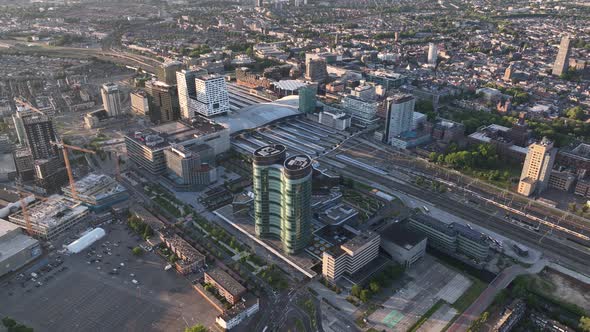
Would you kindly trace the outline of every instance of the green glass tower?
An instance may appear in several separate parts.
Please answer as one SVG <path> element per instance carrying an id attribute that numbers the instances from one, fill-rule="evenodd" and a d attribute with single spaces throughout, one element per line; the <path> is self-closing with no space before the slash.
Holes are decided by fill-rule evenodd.
<path id="1" fill-rule="evenodd" d="M 303 113 L 313 113 L 316 108 L 316 103 L 317 86 L 313 85 L 303 87 L 298 90 L 299 96 L 299 111 Z"/>
<path id="2" fill-rule="evenodd" d="M 253 189 L 255 197 L 254 202 L 255 228 L 257 236 L 281 240 L 284 251 L 288 254 L 294 254 L 306 247 L 311 237 L 311 181 L 312 177 L 311 158 L 305 155 L 295 155 L 287 158 L 286 147 L 277 144 L 259 148 L 254 152 L 253 161 Z"/>

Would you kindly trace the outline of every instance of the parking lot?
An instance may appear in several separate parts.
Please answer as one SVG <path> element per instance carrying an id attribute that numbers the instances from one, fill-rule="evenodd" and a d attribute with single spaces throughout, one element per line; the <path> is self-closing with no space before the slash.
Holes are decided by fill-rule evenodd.
<path id="1" fill-rule="evenodd" d="M 199 323 L 213 327 L 217 311 L 192 289 L 190 282 L 177 274 L 174 270 L 164 271 L 165 261 L 153 252 L 146 252 L 140 256 L 134 256 L 130 250 L 144 241 L 130 233 L 124 224 L 104 225 L 107 235 L 89 248 L 77 254 L 71 255 L 54 251 L 48 256 L 9 280 L 4 280 L 0 288 L 0 316 L 9 316 L 39 331 L 182 331 L 186 327 Z"/>
<path id="2" fill-rule="evenodd" d="M 452 304 L 469 288 L 472 282 L 468 278 L 436 261 L 433 257 L 428 255 L 407 271 L 412 280 L 382 304 L 382 307 L 373 313 L 368 320 L 377 330 L 398 331 L 407 331 L 415 323 L 440 299 Z M 439 312 L 439 319 L 445 318 L 452 319 L 454 315 L 449 315 Z M 446 310 L 454 310 L 448 305 Z"/>

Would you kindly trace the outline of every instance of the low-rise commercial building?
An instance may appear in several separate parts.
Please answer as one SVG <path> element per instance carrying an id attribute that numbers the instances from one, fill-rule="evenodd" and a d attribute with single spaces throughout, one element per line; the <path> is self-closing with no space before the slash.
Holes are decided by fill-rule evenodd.
<path id="1" fill-rule="evenodd" d="M 178 272 L 184 275 L 197 271 L 199 268 L 204 266 L 206 257 L 177 234 L 170 230 L 163 230 L 160 234 L 160 240 L 180 259 L 174 264 Z"/>
<path id="2" fill-rule="evenodd" d="M 423 234 L 428 238 L 428 245 L 448 254 L 454 255 L 459 254 L 467 256 L 480 262 L 484 261 L 488 258 L 490 250 L 490 246 L 487 240 L 483 234 L 464 225 L 456 223 L 446 223 L 423 214 L 418 214 L 409 218 L 409 226 L 410 228 Z"/>
<path id="3" fill-rule="evenodd" d="M 407 226 L 397 223 L 387 227 L 380 232 L 382 236 L 381 246 L 385 252 L 389 254 L 391 258 L 403 266 L 408 267 L 424 257 L 427 244 L 427 237 L 417 232 L 408 229 Z"/>
<path id="4" fill-rule="evenodd" d="M 318 122 L 329 127 L 340 130 L 345 130 L 351 126 L 351 116 L 350 116 L 342 112 L 340 113 L 325 111 L 318 113 Z"/>
<path id="5" fill-rule="evenodd" d="M 24 234 L 21 228 L 7 221 L 0 219 L 0 276 L 18 270 L 18 269 L 41 255 L 42 250 L 38 240 Z"/>
<path id="6" fill-rule="evenodd" d="M 246 293 L 243 298 L 243 301 L 238 302 L 231 308 L 225 311 L 220 315 L 216 317 L 216 323 L 222 328 L 227 331 L 235 327 L 244 320 L 256 314 L 259 310 L 259 299 L 249 293 Z"/>
<path id="7" fill-rule="evenodd" d="M 236 280 L 227 273 L 219 268 L 216 267 L 209 270 L 204 273 L 204 279 L 205 283 L 212 285 L 222 297 L 224 297 L 231 305 L 235 304 L 240 301 L 242 297 L 246 292 L 246 288 L 242 285 Z"/>
<path id="8" fill-rule="evenodd" d="M 372 231 L 366 231 L 339 246 L 335 246 L 324 252 L 322 258 L 322 273 L 325 278 L 329 280 L 334 281 L 345 273 L 350 275 L 358 271 L 377 257 L 379 252 L 380 239 L 380 235 Z"/>

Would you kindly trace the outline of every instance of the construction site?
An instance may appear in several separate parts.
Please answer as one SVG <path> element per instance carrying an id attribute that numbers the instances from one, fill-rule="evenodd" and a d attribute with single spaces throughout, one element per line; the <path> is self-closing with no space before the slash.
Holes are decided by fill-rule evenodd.
<path id="1" fill-rule="evenodd" d="M 89 214 L 89 208 L 61 195 L 53 195 L 45 200 L 39 200 L 27 205 L 24 214 L 22 209 L 16 213 L 9 216 L 7 220 L 27 230 L 30 235 L 38 237 L 45 240 L 52 240 L 73 225 L 81 221 Z"/>
<path id="2" fill-rule="evenodd" d="M 74 186 L 79 200 L 93 211 L 99 212 L 107 209 L 113 205 L 122 201 L 126 200 L 129 196 L 125 187 L 121 185 L 114 179 L 107 175 L 94 173 L 90 173 L 81 179 L 75 182 Z M 67 197 L 73 199 L 72 189 L 69 185 L 62 188 L 63 194 Z"/>

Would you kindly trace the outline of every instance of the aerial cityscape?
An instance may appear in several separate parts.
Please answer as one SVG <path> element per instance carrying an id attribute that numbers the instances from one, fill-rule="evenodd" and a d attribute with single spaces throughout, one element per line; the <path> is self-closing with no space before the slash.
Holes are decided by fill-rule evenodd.
<path id="1" fill-rule="evenodd" d="M 0 0 L 0 332 L 64 331 L 295 332 L 506 332 L 513 331 L 590 332 L 590 0 Z"/>

